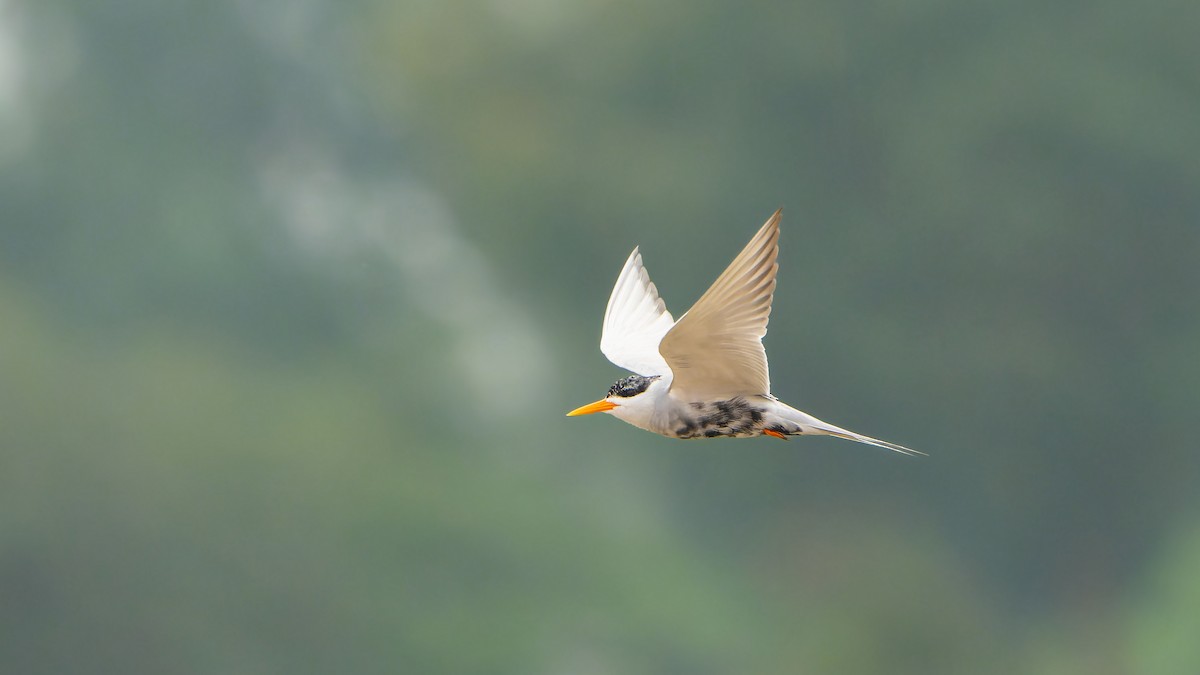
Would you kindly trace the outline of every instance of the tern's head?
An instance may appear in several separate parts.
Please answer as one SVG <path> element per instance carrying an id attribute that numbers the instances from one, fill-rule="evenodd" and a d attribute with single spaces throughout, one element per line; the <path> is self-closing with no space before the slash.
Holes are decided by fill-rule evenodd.
<path id="1" fill-rule="evenodd" d="M 568 417 L 601 412 L 607 412 L 636 426 L 645 427 L 655 406 L 657 389 L 663 386 L 659 376 L 630 375 L 617 381 L 610 388 L 605 398 L 567 413 Z"/>

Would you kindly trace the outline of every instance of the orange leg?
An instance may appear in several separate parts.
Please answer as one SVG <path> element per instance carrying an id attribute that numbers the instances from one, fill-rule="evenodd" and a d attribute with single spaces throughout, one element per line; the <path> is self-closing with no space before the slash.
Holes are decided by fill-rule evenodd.
<path id="1" fill-rule="evenodd" d="M 762 433 L 782 440 L 787 440 L 787 437 L 783 434 L 779 432 L 772 430 L 768 429 L 764 429 Z"/>

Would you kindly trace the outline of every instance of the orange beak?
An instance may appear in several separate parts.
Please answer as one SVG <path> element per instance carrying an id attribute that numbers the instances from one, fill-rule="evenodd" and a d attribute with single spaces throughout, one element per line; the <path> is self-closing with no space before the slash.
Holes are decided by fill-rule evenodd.
<path id="1" fill-rule="evenodd" d="M 619 406 L 604 399 L 592 403 L 575 409 L 567 413 L 567 416 L 576 416 L 610 411 Z"/>

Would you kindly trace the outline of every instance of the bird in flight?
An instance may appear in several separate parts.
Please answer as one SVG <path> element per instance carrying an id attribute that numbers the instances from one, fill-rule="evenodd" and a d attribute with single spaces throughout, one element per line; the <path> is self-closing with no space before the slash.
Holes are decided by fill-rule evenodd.
<path id="1" fill-rule="evenodd" d="M 643 265 L 639 249 L 635 247 L 624 266 L 611 293 L 604 316 L 600 349 L 611 362 L 634 373 L 615 382 L 604 398 L 566 413 L 573 416 L 604 412 L 647 431 L 679 439 L 768 436 L 786 440 L 791 435 L 828 435 L 881 447 L 909 455 L 924 453 L 838 427 L 784 404 L 770 393 L 768 365 L 762 338 L 766 332 L 776 282 L 780 211 L 776 211 L 707 291 L 677 322 L 669 313 Z"/>

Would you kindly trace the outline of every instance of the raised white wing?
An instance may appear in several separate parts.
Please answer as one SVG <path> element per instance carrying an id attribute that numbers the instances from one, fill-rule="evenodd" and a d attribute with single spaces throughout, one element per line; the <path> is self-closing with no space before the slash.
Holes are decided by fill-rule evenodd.
<path id="1" fill-rule="evenodd" d="M 770 393 L 768 365 L 761 339 L 765 335 L 776 281 L 780 209 L 772 216 L 707 291 L 661 340 L 659 350 L 674 376 L 670 391 L 678 398 L 690 401 Z"/>
<path id="2" fill-rule="evenodd" d="M 670 370 L 659 352 L 659 342 L 675 323 L 643 265 L 639 250 L 635 247 L 624 266 L 611 293 L 605 313 L 600 347 L 605 356 L 616 365 L 641 375 L 668 375 Z"/>

